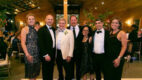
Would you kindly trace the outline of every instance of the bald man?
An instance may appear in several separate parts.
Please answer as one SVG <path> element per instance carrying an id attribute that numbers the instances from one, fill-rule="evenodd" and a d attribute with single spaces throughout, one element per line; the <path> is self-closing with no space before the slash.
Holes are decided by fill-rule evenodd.
<path id="1" fill-rule="evenodd" d="M 55 30 L 52 25 L 54 21 L 54 20 L 52 15 L 47 15 L 45 19 L 46 25 L 39 29 L 38 34 L 39 45 L 40 51 L 40 55 L 42 56 L 40 56 L 42 60 L 42 72 L 43 80 L 53 80 L 53 69 L 54 65 L 55 53 Z"/>

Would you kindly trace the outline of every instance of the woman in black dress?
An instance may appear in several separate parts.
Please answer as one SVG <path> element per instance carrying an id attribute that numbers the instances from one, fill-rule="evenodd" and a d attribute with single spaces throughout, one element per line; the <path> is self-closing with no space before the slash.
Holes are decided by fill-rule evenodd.
<path id="1" fill-rule="evenodd" d="M 107 59 L 110 59 L 110 64 L 112 65 L 110 65 L 112 73 L 111 77 L 112 79 L 113 80 L 121 80 L 123 67 L 124 63 L 124 57 L 123 57 L 125 53 L 127 46 L 127 41 L 126 34 L 123 30 L 122 32 L 121 27 L 122 25 L 119 19 L 115 18 L 113 19 L 112 20 L 111 25 L 112 31 L 110 31 L 110 35 L 109 42 L 110 46 L 108 47 L 110 48 L 109 51 L 109 56 L 108 54 L 109 58 Z"/>
<path id="2" fill-rule="evenodd" d="M 21 43 L 23 50 L 25 54 L 25 78 L 29 78 L 31 80 L 35 80 L 38 75 L 39 75 L 40 69 L 40 65 L 39 52 L 37 42 L 37 37 L 38 39 L 37 34 L 37 33 L 35 29 L 34 30 L 35 18 L 33 14 L 28 14 L 27 16 L 27 20 L 28 26 L 24 27 L 21 32 Z"/>
<path id="3" fill-rule="evenodd" d="M 81 58 L 81 65 L 80 72 L 81 70 L 81 75 L 83 78 L 83 80 L 87 80 L 87 75 L 85 74 L 90 73 L 92 72 L 90 71 L 93 71 L 92 59 L 91 52 L 91 43 L 92 39 L 91 34 L 92 31 L 90 27 L 88 26 L 84 26 L 82 30 L 82 42 L 81 46 L 82 50 L 81 48 L 82 52 L 80 53 L 82 53 Z M 92 75 L 90 76 L 91 80 L 92 80 L 93 76 L 92 78 Z"/>

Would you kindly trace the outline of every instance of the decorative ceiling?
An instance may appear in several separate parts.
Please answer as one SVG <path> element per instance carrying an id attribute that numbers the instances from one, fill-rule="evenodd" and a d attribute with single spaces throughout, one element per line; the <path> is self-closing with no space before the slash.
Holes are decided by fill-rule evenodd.
<path id="1" fill-rule="evenodd" d="M 142 0 L 68 0 L 68 4 L 69 8 L 68 6 L 69 11 L 72 10 L 78 10 L 82 8 L 84 9 L 95 10 L 98 12 L 100 12 L 106 10 L 115 11 L 113 12 L 128 11 L 130 9 L 136 8 L 138 7 L 142 7 Z M 58 10 L 63 10 L 63 0 L 0 0 L 0 10 L 8 9 L 7 10 L 7 14 L 16 14 L 30 10 L 35 9 L 43 9 L 41 10 L 47 9 L 48 5 L 46 4 L 51 4 L 51 5 L 56 13 L 58 13 L 57 9 Z"/>
<path id="2" fill-rule="evenodd" d="M 37 8 L 39 8 L 38 3 L 40 1 L 36 0 L 0 0 L 0 11 L 3 10 L 7 10 L 6 14 L 16 14 L 30 10 Z"/>

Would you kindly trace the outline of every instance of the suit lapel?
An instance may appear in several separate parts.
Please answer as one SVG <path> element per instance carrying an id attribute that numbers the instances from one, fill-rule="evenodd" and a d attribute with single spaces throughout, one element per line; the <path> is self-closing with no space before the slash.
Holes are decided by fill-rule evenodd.
<path id="1" fill-rule="evenodd" d="M 53 42 L 51 34 L 49 30 L 45 24 L 44 28 L 45 26 L 46 35 L 52 43 L 53 46 Z"/>

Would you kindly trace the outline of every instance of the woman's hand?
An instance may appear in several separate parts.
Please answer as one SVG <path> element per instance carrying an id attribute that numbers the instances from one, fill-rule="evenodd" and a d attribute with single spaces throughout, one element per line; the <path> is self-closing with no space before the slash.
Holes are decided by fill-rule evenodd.
<path id="1" fill-rule="evenodd" d="M 31 63 L 33 63 L 33 57 L 32 56 L 28 54 L 27 56 L 26 54 L 27 60 Z"/>
<path id="2" fill-rule="evenodd" d="M 115 68 L 119 67 L 120 63 L 120 58 L 117 58 L 113 61 L 114 65 Z"/>

